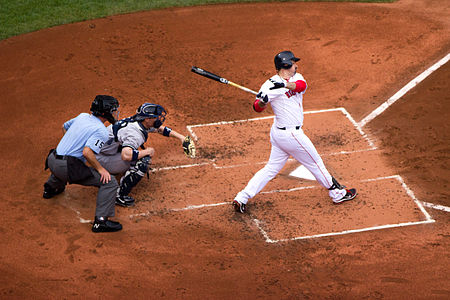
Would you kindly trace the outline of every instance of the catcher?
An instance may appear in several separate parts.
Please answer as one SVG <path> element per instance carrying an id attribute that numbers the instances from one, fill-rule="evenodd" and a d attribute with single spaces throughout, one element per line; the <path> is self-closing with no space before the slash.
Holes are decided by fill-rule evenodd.
<path id="1" fill-rule="evenodd" d="M 164 108 L 160 105 L 149 103 L 144 103 L 137 109 L 137 113 L 131 117 L 120 120 L 113 125 L 108 126 L 109 138 L 108 142 L 104 145 L 101 152 L 95 156 L 102 166 L 112 174 L 124 174 L 120 180 L 120 185 L 117 191 L 115 203 L 120 206 L 129 207 L 134 205 L 135 199 L 129 195 L 132 189 L 148 172 L 151 161 L 151 157 L 156 153 L 153 147 L 144 148 L 144 144 L 148 138 L 148 133 L 158 133 L 164 136 L 178 138 L 182 143 L 183 149 L 186 155 L 191 158 L 195 158 L 196 149 L 193 140 L 188 136 L 184 136 L 169 127 L 163 125 L 167 113 Z"/>

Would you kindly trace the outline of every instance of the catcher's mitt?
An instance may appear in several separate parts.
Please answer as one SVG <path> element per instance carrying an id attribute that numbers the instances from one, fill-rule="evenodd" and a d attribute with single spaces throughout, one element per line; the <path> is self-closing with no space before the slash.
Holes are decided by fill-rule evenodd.
<path id="1" fill-rule="evenodd" d="M 182 144 L 185 155 L 191 158 L 195 158 L 196 154 L 196 150 L 195 145 L 193 141 L 190 136 L 186 136 Z"/>

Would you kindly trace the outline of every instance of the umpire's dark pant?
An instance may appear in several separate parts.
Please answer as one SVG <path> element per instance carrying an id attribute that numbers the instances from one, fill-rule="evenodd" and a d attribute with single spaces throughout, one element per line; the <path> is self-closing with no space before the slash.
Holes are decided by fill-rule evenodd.
<path id="1" fill-rule="evenodd" d="M 97 196 L 95 216 L 100 217 L 107 217 L 115 215 L 115 201 L 118 185 L 116 178 L 111 175 L 111 180 L 107 183 L 102 183 L 100 179 L 101 175 L 93 168 L 90 168 L 93 176 L 89 178 L 75 183 L 85 186 L 93 186 L 100 187 Z M 57 158 L 52 153 L 48 157 L 48 166 L 52 173 L 48 179 L 47 184 L 56 189 L 63 189 L 68 181 L 68 175 L 67 160 Z"/>

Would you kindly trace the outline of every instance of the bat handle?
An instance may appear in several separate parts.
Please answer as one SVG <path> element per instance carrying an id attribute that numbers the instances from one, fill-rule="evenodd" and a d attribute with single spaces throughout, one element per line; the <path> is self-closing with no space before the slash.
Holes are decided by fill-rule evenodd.
<path id="1" fill-rule="evenodd" d="M 228 80 L 228 84 L 235 87 L 245 91 L 251 93 L 255 95 L 257 95 L 257 92 L 254 91 L 245 87 L 239 85 L 233 82 L 229 81 Z"/>

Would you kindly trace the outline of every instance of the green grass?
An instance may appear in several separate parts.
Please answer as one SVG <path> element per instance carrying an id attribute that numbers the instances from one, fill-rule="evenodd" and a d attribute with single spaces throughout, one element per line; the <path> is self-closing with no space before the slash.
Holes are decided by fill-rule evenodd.
<path id="1" fill-rule="evenodd" d="M 0 40 L 13 36 L 34 31 L 41 29 L 64 24 L 99 18 L 107 16 L 139 11 L 157 9 L 178 6 L 187 6 L 207 4 L 227 3 L 260 2 L 276 2 L 276 0 L 146 0 L 148 1 L 140 0 L 0 0 Z M 397 0 L 327 0 L 338 2 L 393 2 Z M 310 0 L 298 0 L 302 1 L 313 2 Z"/>

